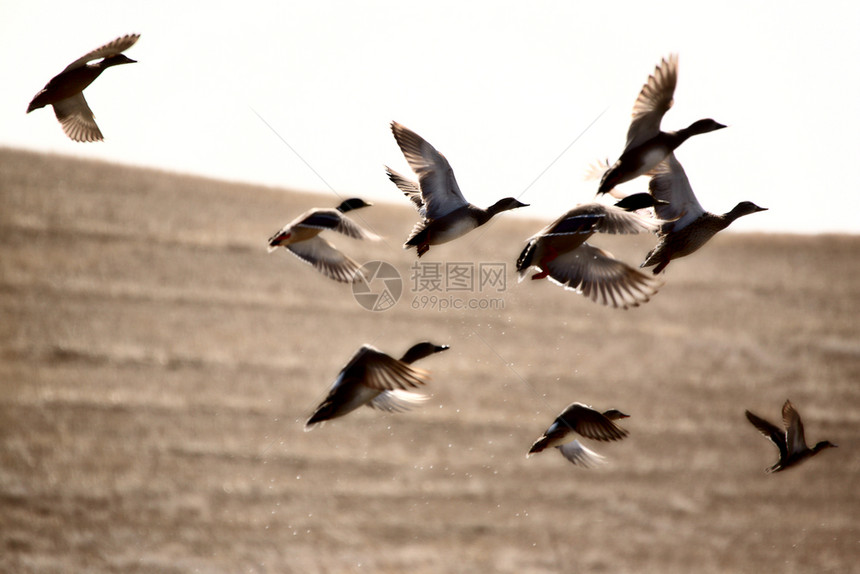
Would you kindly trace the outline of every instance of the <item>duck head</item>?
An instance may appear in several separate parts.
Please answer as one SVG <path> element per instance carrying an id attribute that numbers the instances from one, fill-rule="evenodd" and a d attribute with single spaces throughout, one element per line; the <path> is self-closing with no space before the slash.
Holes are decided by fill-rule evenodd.
<path id="1" fill-rule="evenodd" d="M 418 360 L 439 352 L 449 349 L 449 345 L 437 345 L 430 342 L 422 342 L 412 346 L 401 358 L 400 360 L 405 363 L 411 363 Z"/>
<path id="2" fill-rule="evenodd" d="M 98 65 L 102 69 L 113 66 L 124 64 L 137 63 L 137 61 L 129 58 L 123 54 L 115 54 L 104 58 Z"/>
<path id="3" fill-rule="evenodd" d="M 826 441 L 821 441 L 816 444 L 812 449 L 814 452 L 818 452 L 827 448 L 834 448 L 838 446 L 837 445 L 825 440 Z"/>
<path id="4" fill-rule="evenodd" d="M 505 211 L 528 206 L 528 204 L 525 204 L 512 197 L 508 197 L 499 200 L 485 210 L 492 215 L 494 215 Z"/>
<path id="5" fill-rule="evenodd" d="M 709 118 L 699 120 L 691 124 L 685 131 L 690 135 L 697 134 L 701 134 L 714 131 L 721 129 L 728 127 L 727 126 Z"/>
<path id="6" fill-rule="evenodd" d="M 759 206 L 749 201 L 742 201 L 735 206 L 726 216 L 733 220 L 739 217 L 751 214 L 757 212 L 765 211 L 768 209 Z"/>
<path id="7" fill-rule="evenodd" d="M 668 204 L 669 202 L 663 200 L 659 200 L 649 193 L 642 192 L 630 195 L 615 203 L 615 207 L 618 207 L 627 211 L 636 211 L 636 210 L 648 208 L 663 204 Z"/>
<path id="8" fill-rule="evenodd" d="M 360 198 L 351 198 L 343 201 L 336 209 L 342 213 L 361 208 L 366 207 L 374 205 Z"/>
<path id="9" fill-rule="evenodd" d="M 629 418 L 631 416 L 624 413 L 617 409 L 611 409 L 604 412 L 603 415 L 610 420 L 617 420 L 625 418 Z"/>

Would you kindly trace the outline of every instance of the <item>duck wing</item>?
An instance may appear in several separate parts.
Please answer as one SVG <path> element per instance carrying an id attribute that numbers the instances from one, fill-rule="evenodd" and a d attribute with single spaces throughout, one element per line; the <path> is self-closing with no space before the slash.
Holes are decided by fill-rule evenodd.
<path id="1" fill-rule="evenodd" d="M 785 436 L 787 451 L 792 454 L 804 451 L 808 449 L 805 439 L 804 427 L 799 414 L 788 399 L 784 404 L 782 412 L 786 431 Z"/>
<path id="2" fill-rule="evenodd" d="M 786 433 L 774 425 L 751 412 L 747 410 L 745 412 L 747 418 L 754 427 L 762 434 L 777 446 L 780 454 L 780 460 L 785 460 L 787 456 L 786 441 Z"/>
<path id="3" fill-rule="evenodd" d="M 578 234 L 593 234 L 602 221 L 605 217 L 605 213 L 594 209 L 588 209 L 592 206 L 599 206 L 599 204 L 588 204 L 575 207 L 564 214 L 536 235 L 539 236 L 544 236 Z"/>
<path id="4" fill-rule="evenodd" d="M 68 98 L 52 103 L 54 112 L 65 134 L 74 141 L 84 142 L 103 141 L 103 136 L 94 119 L 94 115 L 87 103 L 82 92 Z"/>
<path id="5" fill-rule="evenodd" d="M 611 234 L 637 234 L 643 232 L 656 232 L 664 222 L 657 219 L 643 217 L 637 214 L 618 207 L 593 202 L 580 205 L 570 210 L 538 234 L 546 236 L 572 234 L 581 234 L 599 232 Z"/>
<path id="6" fill-rule="evenodd" d="M 659 230 L 664 221 L 657 219 L 644 217 L 637 214 L 615 206 L 599 204 L 603 215 L 601 220 L 595 229 L 601 233 L 616 234 L 636 234 L 644 232 L 655 232 Z"/>
<path id="7" fill-rule="evenodd" d="M 354 372 L 360 376 L 363 384 L 373 389 L 381 391 L 389 391 L 397 389 L 406 391 L 410 388 L 415 388 L 426 383 L 429 379 L 429 373 L 425 370 L 413 367 L 366 344 L 365 351 L 353 367 Z"/>
<path id="8" fill-rule="evenodd" d="M 408 411 L 426 401 L 430 399 L 428 396 L 418 393 L 397 389 L 387 391 L 383 391 L 368 403 L 370 407 L 387 412 L 391 412 L 395 413 Z"/>
<path id="9" fill-rule="evenodd" d="M 113 55 L 123 52 L 135 44 L 140 37 L 140 34 L 130 34 L 118 38 L 90 52 L 68 65 L 63 71 L 68 71 L 75 68 L 81 67 L 91 61 L 104 58 Z"/>
<path id="10" fill-rule="evenodd" d="M 577 440 L 576 440 L 557 446 L 562 455 L 573 464 L 585 468 L 591 468 L 601 464 L 605 464 L 605 457 L 586 447 Z"/>
<path id="11" fill-rule="evenodd" d="M 618 308 L 635 307 L 650 300 L 662 284 L 660 281 L 646 275 L 615 258 L 609 253 L 584 242 L 580 247 L 560 255 L 546 264 L 550 279 L 557 284 L 581 294 L 600 304 Z"/>
<path id="12" fill-rule="evenodd" d="M 678 58 L 676 54 L 672 54 L 658 65 L 643 86 L 634 104 L 631 123 L 628 132 L 625 150 L 632 149 L 653 138 L 659 134 L 662 117 L 673 106 L 673 96 L 677 81 Z"/>
<path id="13" fill-rule="evenodd" d="M 348 236 L 355 239 L 361 239 L 378 240 L 380 237 L 360 226 L 335 209 L 313 209 L 301 216 L 288 226 L 293 226 L 331 230 Z"/>
<path id="14" fill-rule="evenodd" d="M 654 207 L 657 217 L 668 222 L 663 227 L 664 232 L 682 229 L 705 213 L 704 209 L 696 198 L 689 181 L 683 168 L 673 152 L 653 170 L 649 184 L 649 190 L 656 199 L 666 202 L 658 204 Z"/>
<path id="15" fill-rule="evenodd" d="M 395 138 L 403 154 L 413 171 L 418 175 L 422 201 L 425 207 L 426 213 L 425 217 L 429 219 L 437 219 L 457 209 L 468 205 L 460 190 L 455 178 L 453 171 L 446 158 L 430 144 L 414 132 L 396 122 L 392 122 L 391 128 Z"/>
<path id="16" fill-rule="evenodd" d="M 357 281 L 360 265 L 340 251 L 333 244 L 318 236 L 284 246 L 287 250 L 300 259 L 333 280 L 346 283 L 353 283 Z"/>
<path id="17" fill-rule="evenodd" d="M 426 217 L 426 211 L 424 202 L 421 193 L 420 185 L 416 182 L 405 177 L 387 166 L 385 166 L 386 174 L 393 183 L 409 198 L 422 217 Z"/>
<path id="18" fill-rule="evenodd" d="M 627 431 L 620 427 L 600 412 L 580 403 L 574 403 L 568 406 L 565 410 L 556 420 L 559 426 L 564 425 L 583 436 L 594 440 L 605 441 L 619 440 L 628 435 Z"/>

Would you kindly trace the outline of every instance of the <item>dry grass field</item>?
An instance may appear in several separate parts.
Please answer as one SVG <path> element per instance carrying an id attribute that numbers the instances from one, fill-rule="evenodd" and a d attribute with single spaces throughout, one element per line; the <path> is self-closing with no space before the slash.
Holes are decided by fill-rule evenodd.
<path id="1" fill-rule="evenodd" d="M 337 204 L 334 196 L 314 196 L 4 149 L 0 159 L 0 572 L 432 573 L 445 572 L 860 573 L 860 237 L 723 234 L 696 255 L 670 264 L 663 289 L 645 306 L 625 311 L 604 308 L 546 282 L 516 282 L 513 264 L 525 239 L 547 222 L 504 216 L 459 242 L 431 249 L 422 262 L 505 263 L 506 283 L 500 291 L 444 292 L 445 300 L 474 301 L 494 309 L 413 309 L 422 302 L 412 282 L 414 255 L 399 248 L 416 215 L 409 206 L 377 206 L 350 214 L 388 239 L 374 244 L 335 236 L 335 244 L 359 261 L 384 260 L 395 265 L 404 278 L 404 297 L 390 311 L 369 312 L 356 303 L 349 286 L 332 282 L 283 251 L 268 255 L 264 244 L 269 235 L 308 206 Z M 421 339 L 452 347 L 418 364 L 432 371 L 431 400 L 415 412 L 393 415 L 362 409 L 307 433 L 302 425 L 350 355 L 365 341 L 396 355 Z M 609 462 L 596 470 L 577 469 L 552 450 L 526 460 L 525 452 L 560 410 L 573 400 L 626 412 L 627 440 L 594 446 Z M 827 438 L 840 446 L 793 470 L 765 475 L 778 453 L 743 417 L 746 408 L 776 422 L 786 397 L 801 411 L 810 442 Z M 593 242 L 634 263 L 644 255 L 654 238 L 597 238 Z"/>

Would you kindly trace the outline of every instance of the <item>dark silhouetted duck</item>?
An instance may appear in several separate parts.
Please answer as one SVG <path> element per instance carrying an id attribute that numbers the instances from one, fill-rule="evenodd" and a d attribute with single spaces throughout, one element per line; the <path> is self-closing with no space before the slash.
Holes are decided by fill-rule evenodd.
<path id="1" fill-rule="evenodd" d="M 684 170 L 673 153 L 656 167 L 649 183 L 649 188 L 654 197 L 662 202 L 655 206 L 656 215 L 665 221 L 660 228 L 658 245 L 647 255 L 641 267 L 657 266 L 653 269 L 653 274 L 658 274 L 674 259 L 688 255 L 699 249 L 720 231 L 726 228 L 739 217 L 753 213 L 768 210 L 748 201 L 739 202 L 730 212 L 718 215 L 705 211 L 694 194 Z"/>
<path id="2" fill-rule="evenodd" d="M 824 449 L 838 446 L 828 441 L 820 441 L 814 447 L 810 448 L 806 444 L 803 425 L 800 416 L 788 399 L 782 407 L 783 422 L 785 430 L 780 429 L 775 425 L 761 418 L 747 410 L 745 412 L 747 419 L 766 437 L 775 444 L 779 451 L 779 459 L 777 463 L 765 470 L 769 473 L 781 471 L 798 464 L 815 455 Z"/>
<path id="3" fill-rule="evenodd" d="M 649 231 L 655 233 L 663 221 L 643 217 L 631 211 L 654 206 L 657 202 L 650 194 L 643 193 L 630 196 L 611 206 L 595 202 L 580 205 L 572 209 L 529 239 L 517 261 L 517 270 L 521 282 L 530 267 L 536 267 L 541 271 L 533 275 L 533 280 L 549 277 L 553 282 L 583 295 L 601 304 L 624 309 L 646 302 L 661 287 L 661 282 L 614 258 L 610 253 L 588 244 L 586 240 L 595 233 L 631 234 Z"/>
<path id="4" fill-rule="evenodd" d="M 660 127 L 663 116 L 671 108 L 677 80 L 678 59 L 676 55 L 671 55 L 657 66 L 642 89 L 634 105 L 631 123 L 628 132 L 624 151 L 614 165 L 604 172 L 598 190 L 598 194 L 610 192 L 618 185 L 646 174 L 691 136 L 722 129 L 726 126 L 711 119 L 698 120 L 686 128 L 670 132 L 663 132 Z"/>
<path id="5" fill-rule="evenodd" d="M 406 390 L 425 384 L 430 377 L 426 371 L 411 367 L 410 363 L 450 348 L 446 345 L 438 345 L 428 342 L 422 342 L 413 346 L 398 360 L 369 345 L 363 345 L 340 372 L 328 395 L 306 422 L 305 430 L 309 430 L 319 423 L 345 415 L 363 405 L 389 412 L 404 412 L 429 398 L 424 395 Z"/>
<path id="6" fill-rule="evenodd" d="M 35 96 L 28 106 L 27 113 L 39 108 L 49 105 L 53 106 L 55 114 L 67 136 L 75 141 L 81 142 L 102 141 L 103 136 L 94 120 L 94 116 L 83 95 L 83 91 L 108 67 L 137 62 L 121 54 L 138 40 L 141 35 L 131 34 L 119 38 L 89 53 L 70 64 L 59 74 L 50 80 L 46 86 Z M 90 65 L 92 60 L 101 60 Z"/>
<path id="7" fill-rule="evenodd" d="M 357 280 L 356 274 L 360 266 L 319 235 L 323 230 L 332 230 L 356 239 L 379 240 L 378 235 L 364 229 L 343 215 L 348 211 L 373 205 L 359 198 L 352 198 L 344 201 L 336 208 L 314 208 L 304 213 L 289 223 L 268 240 L 268 250 L 271 252 L 282 246 L 303 261 L 309 264 L 328 277 L 337 281 L 351 283 Z"/>
<path id="8" fill-rule="evenodd" d="M 604 461 L 604 457 L 582 445 L 573 435 L 577 434 L 597 441 L 613 441 L 622 439 L 628 434 L 626 430 L 616 425 L 613 421 L 630 417 L 615 408 L 601 413 L 586 405 L 574 402 L 567 407 L 529 450 L 527 457 L 551 447 L 557 447 L 564 457 L 574 464 L 588 468 Z"/>
<path id="9" fill-rule="evenodd" d="M 419 179 L 417 183 L 406 178 L 386 166 L 386 171 L 389 177 L 417 208 L 423 220 L 416 224 L 404 245 L 405 249 L 415 247 L 419 257 L 428 251 L 430 246 L 449 242 L 462 236 L 485 223 L 498 213 L 528 205 L 510 197 L 502 199 L 486 209 L 479 208 L 466 201 L 459 188 L 452 169 L 444 156 L 417 134 L 396 122 L 391 122 L 391 130 L 408 163 Z"/>

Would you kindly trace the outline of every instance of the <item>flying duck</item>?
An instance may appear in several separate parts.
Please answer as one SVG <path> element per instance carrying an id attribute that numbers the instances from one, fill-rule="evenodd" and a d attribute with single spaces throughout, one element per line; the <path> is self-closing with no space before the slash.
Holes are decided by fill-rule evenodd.
<path id="1" fill-rule="evenodd" d="M 711 119 L 699 120 L 687 127 L 676 131 L 664 132 L 660 129 L 663 116 L 672 106 L 674 93 L 677 81 L 678 57 L 674 54 L 662 60 L 641 90 L 633 108 L 632 120 L 628 130 L 624 151 L 616 162 L 602 176 L 597 194 L 609 193 L 618 185 L 642 175 L 646 174 L 691 136 L 718 130 L 727 127 Z"/>
<path id="2" fill-rule="evenodd" d="M 595 233 L 630 234 L 647 231 L 656 232 L 662 222 L 652 218 L 645 218 L 633 212 L 638 209 L 655 206 L 659 202 L 650 194 L 642 193 L 629 196 L 613 206 L 594 202 L 580 205 L 572 209 L 529 239 L 517 261 L 519 280 L 523 280 L 529 268 L 536 267 L 540 272 L 532 275 L 533 281 L 547 277 L 553 282 L 581 294 L 601 304 L 626 309 L 648 301 L 659 289 L 661 282 L 616 259 L 609 253 L 585 242 Z"/>
<path id="3" fill-rule="evenodd" d="M 391 130 L 408 163 L 420 180 L 415 182 L 406 178 L 386 166 L 386 172 L 391 181 L 407 196 L 418 210 L 422 220 L 417 223 L 404 244 L 404 249 L 415 247 L 419 258 L 428 251 L 430 246 L 449 242 L 484 224 L 500 212 L 528 206 L 511 197 L 501 199 L 486 209 L 479 208 L 466 201 L 460 190 L 451 167 L 446 158 L 425 140 L 414 132 L 396 122 L 391 122 Z"/>
<path id="4" fill-rule="evenodd" d="M 363 345 L 339 373 L 326 398 L 316 409 L 306 422 L 305 430 L 309 430 L 319 423 L 345 415 L 363 405 L 389 412 L 403 412 L 428 399 L 425 395 L 407 390 L 424 384 L 430 379 L 427 371 L 410 367 L 411 363 L 431 355 L 448 349 L 448 345 L 438 345 L 428 342 L 415 344 L 398 360 L 369 345 Z"/>
<path id="5" fill-rule="evenodd" d="M 655 207 L 656 215 L 665 222 L 660 226 L 658 243 L 648 254 L 640 267 L 655 266 L 652 273 L 657 274 L 664 270 L 671 260 L 691 254 L 699 249 L 720 231 L 726 228 L 739 217 L 768 210 L 748 201 L 739 202 L 730 212 L 719 215 L 705 211 L 697 199 L 683 168 L 672 152 L 655 169 L 649 183 L 649 190 L 656 199 L 661 200 Z"/>
<path id="6" fill-rule="evenodd" d="M 784 430 L 752 413 L 748 409 L 745 412 L 747 419 L 767 438 L 776 445 L 779 451 L 779 459 L 776 464 L 765 470 L 769 473 L 782 471 L 788 468 L 797 465 L 825 449 L 838 446 L 828 441 L 819 441 L 813 448 L 808 447 L 805 440 L 803 424 L 799 414 L 788 399 L 783 406 L 782 411 Z"/>
<path id="7" fill-rule="evenodd" d="M 50 80 L 42 90 L 33 98 L 27 109 L 27 113 L 52 104 L 56 116 L 67 136 L 75 141 L 82 142 L 102 141 L 103 136 L 94 120 L 94 116 L 84 97 L 83 92 L 105 69 L 115 65 L 137 63 L 122 53 L 136 43 L 140 34 L 129 34 L 121 37 L 101 47 L 94 50 L 68 65 L 62 72 Z M 94 59 L 100 61 L 90 64 Z"/>
<path id="8" fill-rule="evenodd" d="M 606 410 L 602 413 L 584 404 L 574 402 L 565 409 L 537 441 L 530 448 L 527 457 L 551 447 L 557 447 L 563 456 L 575 465 L 588 468 L 604 462 L 604 457 L 582 445 L 573 435 L 577 434 L 597 441 L 613 441 L 623 439 L 629 433 L 612 421 L 630 417 L 617 409 Z"/>
<path id="9" fill-rule="evenodd" d="M 348 211 L 373 205 L 359 198 L 352 198 L 344 201 L 336 208 L 313 208 L 294 219 L 271 237 L 268 241 L 268 251 L 272 252 L 281 246 L 328 277 L 340 282 L 353 283 L 358 279 L 356 273 L 360 268 L 359 264 L 341 252 L 334 245 L 318 235 L 325 230 L 332 230 L 356 239 L 379 240 L 379 236 L 363 228 L 343 215 Z"/>

